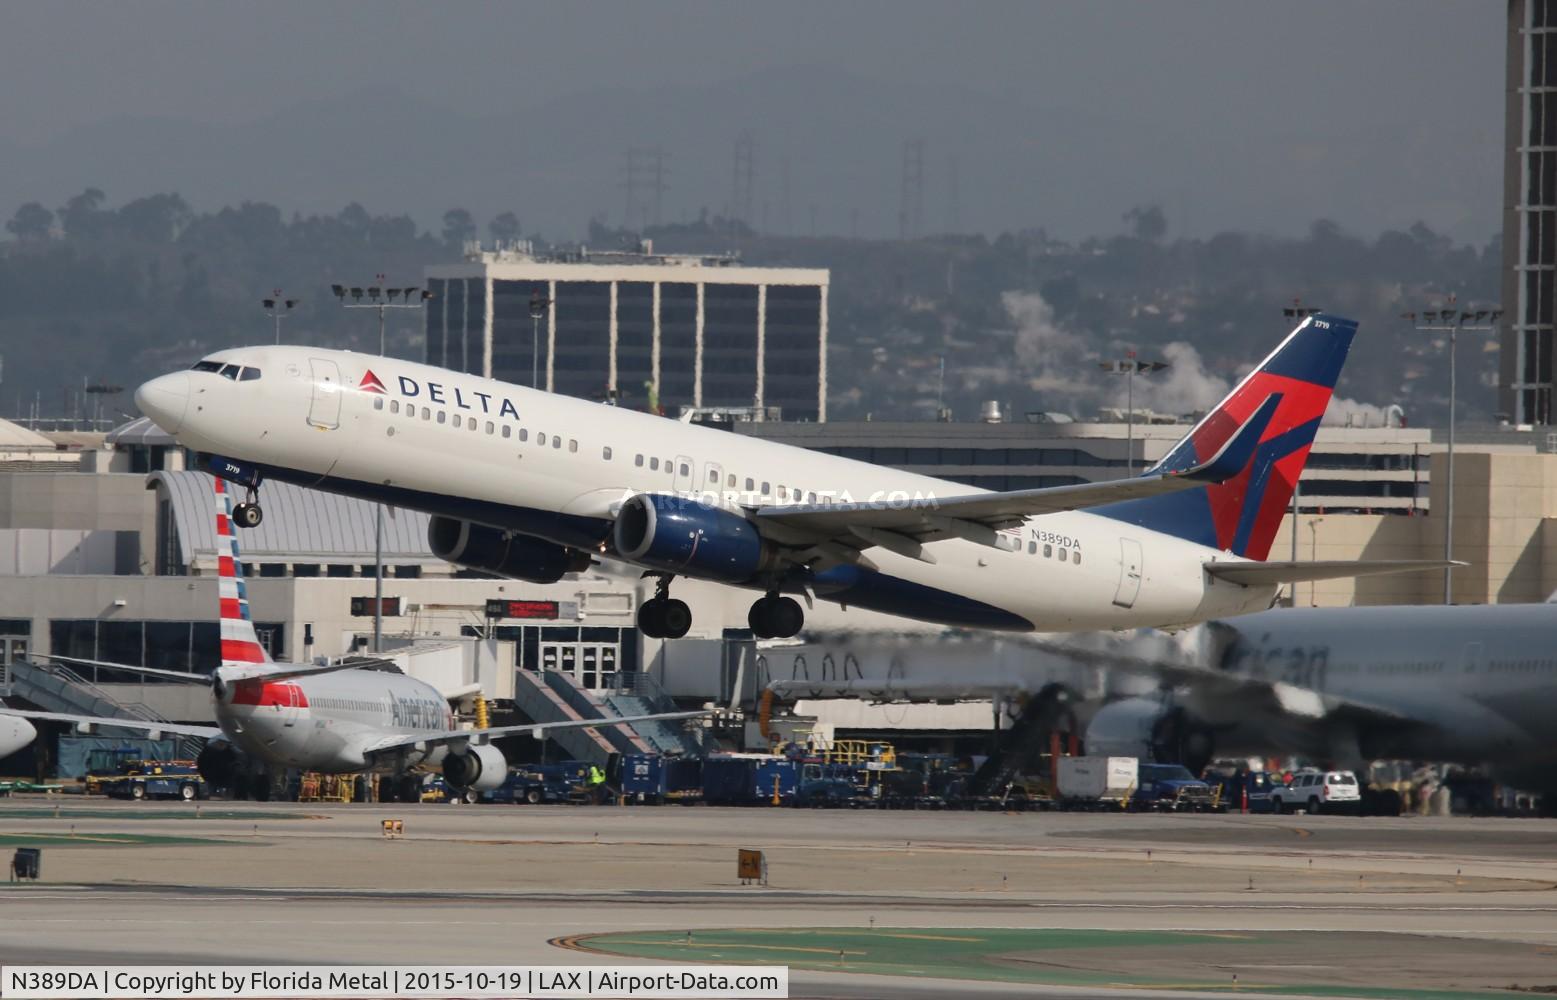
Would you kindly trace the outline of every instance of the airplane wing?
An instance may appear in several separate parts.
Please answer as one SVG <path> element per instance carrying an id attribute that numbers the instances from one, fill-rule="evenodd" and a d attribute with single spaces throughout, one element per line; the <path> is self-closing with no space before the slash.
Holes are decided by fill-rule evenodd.
<path id="1" fill-rule="evenodd" d="M 615 716 L 606 718 L 573 720 L 558 722 L 540 723 L 416 734 L 398 735 L 381 740 L 367 747 L 363 753 L 371 755 L 403 748 L 424 748 L 442 744 L 463 743 L 485 744 L 496 738 L 527 733 L 540 737 L 551 730 L 577 728 L 589 728 L 649 721 L 673 721 L 709 716 L 710 710 L 628 716 Z"/>
<path id="2" fill-rule="evenodd" d="M 1276 561 L 1258 562 L 1246 561 L 1208 562 L 1204 564 L 1206 572 L 1219 579 L 1246 586 L 1259 586 L 1355 577 L 1427 571 L 1468 566 L 1462 561 L 1430 560 L 1322 560 L 1318 561 Z"/>
<path id="3" fill-rule="evenodd" d="M 162 734 L 196 737 L 211 739 L 224 737 L 222 730 L 213 726 L 199 726 L 160 721 L 88 716 L 0 707 L 0 714 L 30 719 L 71 723 L 79 727 L 121 729 L 146 732 L 153 739 L 160 739 Z"/>
<path id="4" fill-rule="evenodd" d="M 219 668 L 220 677 L 228 681 L 262 680 L 267 681 L 279 681 L 351 670 L 374 669 L 359 662 L 338 662 L 327 664 L 277 664 L 229 665 Z"/>
<path id="5" fill-rule="evenodd" d="M 1188 469 L 1103 482 L 1024 490 L 952 496 L 828 504 L 769 506 L 752 512 L 757 527 L 779 527 L 786 541 L 848 539 L 848 544 L 866 547 L 876 545 L 932 563 L 935 558 L 920 549 L 920 542 L 953 536 L 998 548 L 1007 547 L 998 530 L 1018 525 L 1027 517 L 1099 506 L 1196 488 L 1235 477 L 1249 462 L 1265 429 L 1281 400 L 1276 395 L 1259 408 L 1210 460 Z"/>

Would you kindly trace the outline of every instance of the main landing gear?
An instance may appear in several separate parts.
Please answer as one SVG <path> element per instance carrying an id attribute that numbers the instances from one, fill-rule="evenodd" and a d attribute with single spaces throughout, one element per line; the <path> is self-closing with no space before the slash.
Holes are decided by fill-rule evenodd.
<path id="1" fill-rule="evenodd" d="M 755 637 L 760 639 L 773 638 L 789 638 L 798 634 L 804 624 L 804 613 L 798 602 L 791 598 L 773 592 L 753 603 L 748 615 L 748 623 Z"/>
<path id="2" fill-rule="evenodd" d="M 685 602 L 669 597 L 670 575 L 659 576 L 656 596 L 640 605 L 637 617 L 638 628 L 646 637 L 664 639 L 678 639 L 684 637 L 690 629 L 692 618 L 690 609 Z"/>
<path id="3" fill-rule="evenodd" d="M 258 500 L 258 493 L 257 488 L 250 486 L 246 488 L 245 501 L 234 506 L 232 513 L 233 522 L 238 526 L 245 528 L 254 528 L 260 525 L 263 519 L 263 512 Z"/>

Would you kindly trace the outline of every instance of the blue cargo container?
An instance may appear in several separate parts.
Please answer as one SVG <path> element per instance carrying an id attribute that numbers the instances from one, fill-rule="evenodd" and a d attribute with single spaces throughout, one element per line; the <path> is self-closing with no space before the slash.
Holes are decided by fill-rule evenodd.
<path id="1" fill-rule="evenodd" d="M 665 756 L 654 754 L 635 754 L 622 757 L 620 780 L 623 795 L 628 801 L 649 804 L 658 804 L 670 799 L 694 799 L 702 796 L 702 758 L 693 757 Z"/>
<path id="2" fill-rule="evenodd" d="M 797 790 L 798 767 L 796 761 L 768 755 L 718 755 L 705 758 L 702 769 L 704 799 L 712 805 L 745 805 L 771 802 L 776 790 L 781 803 L 792 800 Z"/>
<path id="3" fill-rule="evenodd" d="M 630 801 L 645 803 L 657 803 L 662 801 L 667 790 L 667 775 L 666 758 L 656 754 L 631 754 L 622 758 L 620 782 L 623 796 Z"/>

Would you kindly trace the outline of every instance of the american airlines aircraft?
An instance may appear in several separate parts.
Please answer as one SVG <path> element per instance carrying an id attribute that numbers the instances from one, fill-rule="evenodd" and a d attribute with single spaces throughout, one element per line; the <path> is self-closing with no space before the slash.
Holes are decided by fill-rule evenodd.
<path id="1" fill-rule="evenodd" d="M 1178 637 L 1176 652 L 1141 657 L 1128 655 L 1128 642 L 1114 654 L 1079 654 L 1095 663 L 1160 678 L 1171 692 L 1166 698 L 1129 698 L 1103 707 L 1087 728 L 1088 752 L 1146 754 L 1157 751 L 1198 763 L 1215 753 L 1290 753 L 1353 767 L 1377 758 L 1439 761 L 1488 766 L 1500 780 L 1522 789 L 1557 793 L 1557 740 L 1550 723 L 1557 714 L 1557 606 L 1518 605 L 1279 609 L 1234 620 L 1212 622 Z"/>
<path id="2" fill-rule="evenodd" d="M 1176 626 L 1270 607 L 1282 582 L 1443 567 L 1439 562 L 1264 562 L 1355 333 L 1355 322 L 1322 314 L 1306 319 L 1159 463 L 1142 476 L 1110 482 L 1008 492 L 976 491 L 958 484 L 404 361 L 305 347 L 268 346 L 218 351 L 186 370 L 156 378 L 137 389 L 137 405 L 182 444 L 211 457 L 211 470 L 249 490 L 234 514 L 241 527 L 260 523 L 259 489 L 263 479 L 277 479 L 431 513 L 431 547 L 451 562 L 530 581 L 552 582 L 599 556 L 625 561 L 658 578 L 658 594 L 639 608 L 638 627 L 652 637 L 679 638 L 692 624 L 688 605 L 669 596 L 675 575 L 707 579 L 759 591 L 747 619 L 757 637 L 793 637 L 804 621 L 794 594 L 955 626 L 1030 631 Z"/>
<path id="3" fill-rule="evenodd" d="M 1488 767 L 1499 780 L 1521 789 L 1557 794 L 1557 651 L 1557 604 L 1532 605 L 1367 607 L 1278 609 L 1195 626 L 1173 635 L 1154 632 L 1027 637 L 970 648 L 966 640 L 866 633 L 820 636 L 803 645 L 766 649 L 767 668 L 779 677 L 765 686 L 782 700 L 853 698 L 878 703 L 1009 698 L 1024 703 L 1023 717 L 1069 728 L 1079 721 L 1086 752 L 1189 764 L 1196 771 L 1214 756 L 1293 755 L 1353 768 L 1375 759 L 1436 761 Z"/>
<path id="4" fill-rule="evenodd" d="M 474 729 L 458 729 L 447 699 L 433 686 L 395 671 L 324 665 L 275 664 L 257 638 L 250 616 L 226 486 L 219 477 L 214 480 L 218 545 L 221 663 L 210 676 L 88 660 L 69 661 L 211 685 L 217 727 L 200 726 L 0 708 L 0 722 L 14 722 L 31 729 L 28 718 L 66 722 L 85 727 L 141 730 L 161 739 L 163 734 L 203 737 L 211 740 L 199 761 L 202 774 L 217 786 L 228 787 L 244 773 L 244 756 L 263 765 L 329 773 L 380 772 L 398 776 L 392 795 L 414 801 L 416 780 L 407 773 L 417 765 L 440 766 L 447 781 L 460 790 L 484 790 L 498 787 L 507 777 L 507 761 L 491 739 L 528 732 L 539 737 L 552 730 L 651 720 L 688 719 L 708 713 L 690 712 Z M 268 795 L 268 780 L 253 784 L 257 798 Z"/>
<path id="5" fill-rule="evenodd" d="M 15 717 L 0 717 L 0 759 L 4 759 L 29 745 L 37 734 L 34 728 L 26 719 Z"/>

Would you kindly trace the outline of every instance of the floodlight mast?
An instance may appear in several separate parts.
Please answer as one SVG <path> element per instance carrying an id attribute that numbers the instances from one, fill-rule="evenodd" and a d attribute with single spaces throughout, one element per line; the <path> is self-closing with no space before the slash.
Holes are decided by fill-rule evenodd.
<path id="1" fill-rule="evenodd" d="M 1158 361 L 1141 361 L 1136 359 L 1136 353 L 1133 349 L 1126 352 L 1125 358 L 1113 361 L 1099 362 L 1099 368 L 1110 374 L 1124 374 L 1127 380 L 1127 473 L 1132 477 L 1135 473 L 1133 438 L 1134 408 L 1133 403 L 1133 384 L 1136 374 L 1151 374 L 1170 367 L 1169 363 Z"/>
<path id="2" fill-rule="evenodd" d="M 1457 387 L 1456 366 L 1456 341 L 1458 332 L 1490 332 L 1498 329 L 1503 310 L 1499 307 L 1468 310 L 1455 307 L 1455 296 L 1451 294 L 1446 301 L 1449 308 L 1405 312 L 1400 318 L 1410 321 L 1418 332 L 1448 333 L 1449 357 L 1449 410 L 1446 464 L 1444 527 L 1444 558 L 1446 562 L 1453 560 L 1454 462 Z M 1443 604 L 1452 604 L 1452 566 L 1444 569 Z"/>
<path id="3" fill-rule="evenodd" d="M 295 299 L 284 298 L 281 289 L 277 288 L 273 290 L 270 297 L 262 299 L 261 303 L 267 315 L 274 320 L 275 328 L 275 343 L 279 345 L 281 341 L 281 328 L 282 320 L 290 315 L 294 307 L 298 304 L 299 300 Z"/>
<path id="4" fill-rule="evenodd" d="M 386 355 L 386 309 L 421 309 L 434 294 L 417 287 L 390 287 L 385 292 L 385 275 L 377 274 L 373 285 L 366 287 L 368 302 L 362 302 L 364 291 L 363 287 L 332 284 L 332 291 L 344 309 L 376 309 L 378 314 L 380 356 Z M 380 502 L 376 507 L 375 540 L 375 593 L 373 639 L 373 653 L 382 653 L 383 552 L 384 506 Z M 347 301 L 348 292 L 352 301 Z"/>

